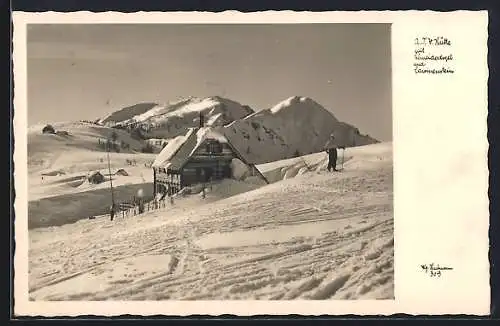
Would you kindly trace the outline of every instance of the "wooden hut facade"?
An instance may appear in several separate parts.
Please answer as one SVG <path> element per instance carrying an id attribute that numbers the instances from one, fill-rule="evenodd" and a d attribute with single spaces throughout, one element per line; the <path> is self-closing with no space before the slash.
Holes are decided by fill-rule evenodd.
<path id="1" fill-rule="evenodd" d="M 222 133 L 208 127 L 190 128 L 186 135 L 177 137 L 169 142 L 167 145 L 160 153 L 153 164 L 154 182 L 154 192 L 155 196 L 159 193 L 168 195 L 172 195 L 178 192 L 183 188 L 187 186 L 228 178 L 231 178 L 233 172 L 231 166 L 233 159 L 238 159 L 246 165 L 252 176 L 259 176 L 267 183 L 269 183 L 253 164 L 249 163 Z"/>

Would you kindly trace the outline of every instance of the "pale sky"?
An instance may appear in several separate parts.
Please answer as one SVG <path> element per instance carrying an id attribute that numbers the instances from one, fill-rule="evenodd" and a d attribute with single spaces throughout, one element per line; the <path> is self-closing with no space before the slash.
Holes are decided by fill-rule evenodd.
<path id="1" fill-rule="evenodd" d="M 361 131 L 383 141 L 392 140 L 391 65 L 390 24 L 376 24 L 210 25 L 142 24 L 114 25 L 74 24 L 70 25 L 30 25 L 28 29 L 28 124 L 85 119 L 94 120 L 120 108 L 142 102 L 154 102 L 165 103 L 181 97 L 193 96 L 200 97 L 219 95 L 250 106 L 256 111 L 271 107 L 292 95 L 309 96 L 332 112 L 340 120 L 355 125 Z"/>

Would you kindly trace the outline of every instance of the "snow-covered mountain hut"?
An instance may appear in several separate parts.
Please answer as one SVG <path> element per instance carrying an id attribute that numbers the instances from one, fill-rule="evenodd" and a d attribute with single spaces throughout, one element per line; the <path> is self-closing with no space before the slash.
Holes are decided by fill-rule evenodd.
<path id="1" fill-rule="evenodd" d="M 187 186 L 233 177 L 234 161 L 243 162 L 248 168 L 249 176 L 257 176 L 263 179 L 267 183 L 269 183 L 256 167 L 243 156 L 238 149 L 234 147 L 228 139 L 220 129 L 209 127 L 204 127 L 203 122 L 204 118 L 200 117 L 200 126 L 197 128 L 190 128 L 185 135 L 178 136 L 170 141 L 168 143 L 158 155 L 152 165 L 154 177 L 154 192 L 155 196 L 159 193 L 172 195 L 178 192 L 183 188 Z"/>

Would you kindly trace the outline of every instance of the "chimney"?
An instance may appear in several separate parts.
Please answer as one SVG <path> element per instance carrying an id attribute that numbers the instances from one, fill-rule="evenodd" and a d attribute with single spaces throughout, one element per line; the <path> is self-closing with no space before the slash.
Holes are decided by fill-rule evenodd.
<path id="1" fill-rule="evenodd" d="M 204 127 L 204 116 L 202 112 L 200 112 L 199 121 L 199 126 L 200 128 Z"/>

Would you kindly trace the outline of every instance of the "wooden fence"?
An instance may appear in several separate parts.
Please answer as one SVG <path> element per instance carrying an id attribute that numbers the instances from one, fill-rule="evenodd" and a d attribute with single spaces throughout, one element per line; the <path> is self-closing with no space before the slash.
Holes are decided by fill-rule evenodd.
<path id="1" fill-rule="evenodd" d="M 119 203 L 117 211 L 115 213 L 114 218 L 123 217 L 121 218 L 136 216 L 145 213 L 167 208 L 169 206 L 174 206 L 174 198 L 171 196 L 167 196 L 160 200 L 154 200 L 147 202 L 142 203 L 127 202 Z M 206 189 L 212 189 L 213 184 L 214 182 L 205 183 L 201 193 L 202 198 L 206 198 Z"/>
<path id="2" fill-rule="evenodd" d="M 143 203 L 133 204 L 135 203 L 120 203 L 117 211 L 115 217 L 120 216 L 124 218 L 139 215 L 148 212 L 156 211 L 157 210 L 166 208 L 169 204 L 172 205 L 173 203 L 173 197 L 167 197 L 162 200 L 155 200 Z"/>

